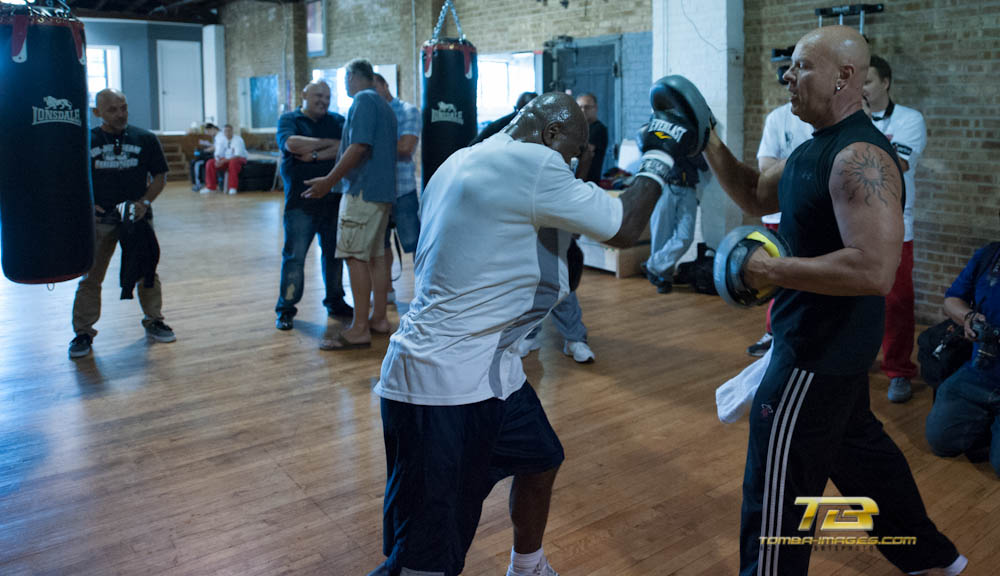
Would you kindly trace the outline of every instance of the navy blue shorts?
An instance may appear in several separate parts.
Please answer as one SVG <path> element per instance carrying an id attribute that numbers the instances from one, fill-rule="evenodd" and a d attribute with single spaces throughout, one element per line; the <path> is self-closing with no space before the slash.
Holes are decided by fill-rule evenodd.
<path id="1" fill-rule="evenodd" d="M 403 253 L 415 253 L 420 231 L 419 210 L 419 201 L 415 190 L 397 198 L 393 205 L 385 237 L 385 248 L 390 249 L 391 230 L 395 228 Z"/>
<path id="2" fill-rule="evenodd" d="M 491 399 L 474 404 L 454 406 L 423 406 L 381 399 L 381 409 L 388 471 L 383 511 L 383 550 L 387 558 L 382 568 L 386 574 L 398 575 L 402 569 L 435 575 L 458 576 L 464 567 L 464 559 L 478 526 L 483 502 L 497 481 L 509 476 L 540 473 L 559 467 L 564 458 L 563 449 L 532 387 L 527 383 L 505 400 Z"/>

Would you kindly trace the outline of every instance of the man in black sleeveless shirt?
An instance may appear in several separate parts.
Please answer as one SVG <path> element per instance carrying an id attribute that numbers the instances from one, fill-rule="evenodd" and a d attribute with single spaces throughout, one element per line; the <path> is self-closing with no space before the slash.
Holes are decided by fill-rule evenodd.
<path id="1" fill-rule="evenodd" d="M 762 251 L 753 254 L 744 271 L 752 287 L 781 286 L 773 308 L 774 349 L 772 359 L 751 407 L 749 445 L 743 487 L 740 575 L 807 575 L 811 544 L 791 544 L 789 539 L 813 536 L 814 521 L 805 527 L 806 504 L 795 502 L 798 497 L 821 497 L 829 477 L 845 497 L 870 499 L 878 509 L 867 508 L 857 519 L 874 521 L 867 529 L 884 556 L 905 573 L 958 575 L 968 562 L 928 518 L 907 462 L 869 407 L 868 370 L 878 352 L 883 332 L 884 298 L 893 285 L 902 247 L 904 191 L 902 172 L 892 147 L 862 111 L 862 89 L 869 61 L 868 43 L 852 28 L 829 26 L 806 33 L 796 47 L 786 75 L 793 113 L 815 128 L 814 137 L 762 174 L 737 160 L 713 132 L 706 155 L 723 188 L 743 210 L 755 216 L 782 211 L 779 233 L 788 241 L 795 258 L 771 258 Z M 916 544 L 898 544 L 898 537 L 916 537 Z M 816 536 L 845 536 L 843 532 L 826 532 Z"/>

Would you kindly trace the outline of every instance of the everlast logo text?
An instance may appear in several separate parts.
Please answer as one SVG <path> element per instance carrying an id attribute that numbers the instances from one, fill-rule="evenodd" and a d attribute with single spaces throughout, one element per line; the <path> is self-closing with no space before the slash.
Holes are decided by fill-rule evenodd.
<path id="1" fill-rule="evenodd" d="M 33 125 L 57 122 L 71 124 L 77 126 L 81 126 L 81 120 L 80 109 L 72 108 L 72 104 L 66 99 L 58 99 L 51 96 L 47 96 L 43 98 L 46 108 L 32 107 L 33 113 Z"/>
<path id="2" fill-rule="evenodd" d="M 438 102 L 438 109 L 431 109 L 432 117 L 431 122 L 449 122 L 464 125 L 463 112 L 455 108 L 454 104 L 442 102 Z"/>
<path id="3" fill-rule="evenodd" d="M 679 141 L 686 133 L 687 129 L 681 126 L 659 119 L 655 119 L 650 122 L 648 132 L 658 132 L 663 133 L 674 139 Z"/>

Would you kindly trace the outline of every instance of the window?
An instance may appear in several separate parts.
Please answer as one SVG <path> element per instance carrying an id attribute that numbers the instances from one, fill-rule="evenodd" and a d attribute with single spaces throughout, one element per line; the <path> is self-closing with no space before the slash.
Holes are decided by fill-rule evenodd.
<path id="1" fill-rule="evenodd" d="M 325 19 L 324 0 L 310 0 L 305 3 L 306 12 L 307 55 L 311 57 L 318 56 L 324 56 L 326 53 L 325 40 Z"/>
<path id="2" fill-rule="evenodd" d="M 110 88 L 122 90 L 121 81 L 120 47 L 114 46 L 88 45 L 86 49 L 87 63 L 87 75 L 89 106 L 94 107 L 96 103 L 96 94 L 102 90 Z"/>
<path id="3" fill-rule="evenodd" d="M 482 55 L 478 57 L 477 112 L 480 131 L 488 123 L 512 112 L 515 103 L 520 93 L 536 91 L 534 60 L 534 54 L 530 52 L 521 53 Z"/>
<path id="4" fill-rule="evenodd" d="M 255 130 L 276 128 L 279 114 L 278 93 L 278 76 L 275 75 L 239 78 L 240 122 L 242 126 Z"/>

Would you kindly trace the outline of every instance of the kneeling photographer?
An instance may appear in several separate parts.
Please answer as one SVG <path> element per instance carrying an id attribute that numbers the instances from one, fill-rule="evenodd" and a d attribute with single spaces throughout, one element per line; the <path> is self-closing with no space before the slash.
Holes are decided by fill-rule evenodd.
<path id="1" fill-rule="evenodd" d="M 963 326 L 965 338 L 974 342 L 972 357 L 941 384 L 926 423 L 926 437 L 934 453 L 940 456 L 954 456 L 988 446 L 989 460 L 996 473 L 1000 476 L 1000 361 L 997 356 L 1000 349 L 1000 243 L 995 242 L 978 250 L 945 295 L 944 310 L 948 317 Z"/>

